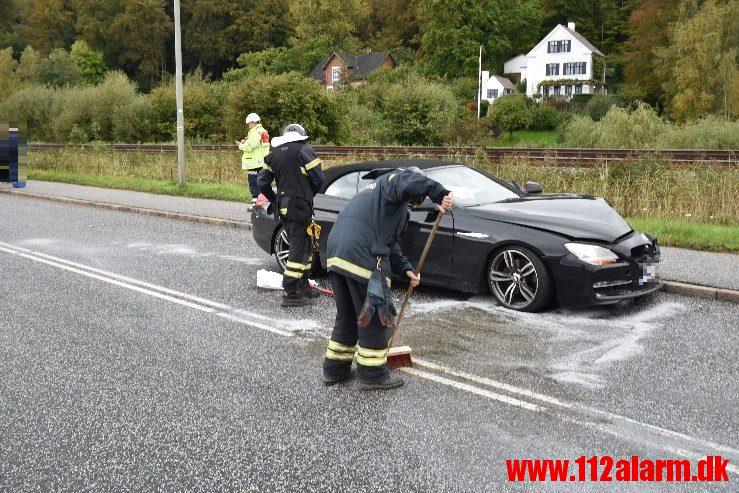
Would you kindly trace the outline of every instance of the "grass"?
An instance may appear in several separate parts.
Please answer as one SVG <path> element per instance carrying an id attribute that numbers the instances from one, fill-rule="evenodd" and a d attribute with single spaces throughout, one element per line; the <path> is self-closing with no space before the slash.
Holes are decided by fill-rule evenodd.
<path id="1" fill-rule="evenodd" d="M 727 225 L 694 222 L 688 219 L 677 219 L 669 220 L 654 218 L 635 217 L 627 220 L 634 230 L 647 232 L 657 237 L 661 245 L 665 245 L 693 249 L 720 252 L 739 252 L 739 225 L 735 223 Z"/>
<path id="2" fill-rule="evenodd" d="M 512 179 L 522 183 L 528 180 L 541 183 L 545 193 L 563 192 L 602 196 L 624 217 L 632 218 L 634 228 L 655 234 L 663 244 L 716 251 L 739 251 L 739 200 L 739 169 L 714 167 L 701 164 L 677 165 L 650 157 L 623 163 L 597 163 L 589 169 L 541 165 L 522 158 L 512 158 L 499 162 L 490 162 L 481 154 L 477 156 L 452 156 L 449 160 L 462 162 L 487 171 L 503 179 Z M 188 185 L 181 190 L 175 182 L 177 176 L 176 155 L 172 153 L 129 153 L 112 151 L 106 148 L 83 150 L 71 148 L 49 151 L 35 151 L 29 154 L 29 178 L 34 179 L 191 197 L 244 201 L 250 198 L 237 151 L 191 152 L 187 153 L 187 169 Z M 372 156 L 348 156 L 326 162 L 327 166 L 374 159 Z"/>
<path id="3" fill-rule="evenodd" d="M 504 133 L 500 140 L 491 140 L 488 145 L 494 147 L 557 147 L 557 133 L 553 131 L 519 130 L 521 131 L 514 131 L 512 139 L 509 137 L 508 133 Z"/>
<path id="4" fill-rule="evenodd" d="M 105 188 L 110 188 L 143 192 L 166 195 L 244 202 L 251 200 L 251 196 L 246 186 L 240 186 L 232 184 L 198 183 L 187 183 L 185 187 L 179 187 L 176 181 L 147 179 L 134 177 L 107 176 L 50 171 L 31 171 L 28 179 L 67 183 Z"/>

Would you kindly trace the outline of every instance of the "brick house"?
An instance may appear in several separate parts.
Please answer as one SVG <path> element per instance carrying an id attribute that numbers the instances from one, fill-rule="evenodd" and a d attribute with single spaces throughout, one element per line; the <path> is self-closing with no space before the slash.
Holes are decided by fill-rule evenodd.
<path id="1" fill-rule="evenodd" d="M 310 77 L 322 82 L 325 89 L 332 91 L 337 83 L 349 83 L 353 88 L 359 85 L 375 70 L 381 67 L 396 68 L 397 62 L 389 51 L 382 51 L 378 52 L 370 52 L 357 55 L 344 52 L 337 52 L 321 60 L 310 72 Z"/>

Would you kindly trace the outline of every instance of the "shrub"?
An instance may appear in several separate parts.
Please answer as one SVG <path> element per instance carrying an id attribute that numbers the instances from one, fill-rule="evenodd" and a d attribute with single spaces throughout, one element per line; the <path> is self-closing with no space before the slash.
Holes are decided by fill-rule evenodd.
<path id="1" fill-rule="evenodd" d="M 210 83 L 197 76 L 190 76 L 184 82 L 184 102 L 185 134 L 188 139 L 199 141 L 219 141 L 225 138 L 223 130 L 223 106 L 225 94 L 225 86 L 219 83 Z M 149 94 L 148 99 L 151 106 L 151 128 L 155 139 L 169 141 L 176 139 L 176 99 L 174 81 L 156 88 Z"/>
<path id="2" fill-rule="evenodd" d="M 595 94 L 586 105 L 585 112 L 593 121 L 600 121 L 616 103 L 615 99 L 612 95 L 604 94 Z"/>
<path id="3" fill-rule="evenodd" d="M 76 83 L 79 77 L 80 73 L 79 69 L 70 55 L 64 49 L 59 48 L 52 50 L 47 57 L 38 61 L 37 68 L 37 78 L 40 83 L 51 86 L 60 87 L 67 85 L 72 85 Z"/>
<path id="4" fill-rule="evenodd" d="M 459 109 L 459 103 L 446 85 L 430 81 L 413 72 L 404 78 L 388 77 L 363 86 L 360 90 L 360 102 L 381 115 L 384 128 L 379 143 L 383 144 L 422 145 L 438 145 L 444 141 Z"/>
<path id="5" fill-rule="evenodd" d="M 483 99 L 480 103 L 480 117 L 485 117 L 489 111 L 490 103 L 487 99 Z"/>
<path id="6" fill-rule="evenodd" d="M 0 103 L 0 121 L 12 121 L 23 122 L 27 124 L 28 137 L 29 141 L 54 141 L 53 125 L 62 111 L 65 103 L 66 91 L 35 84 L 21 89 L 13 93 L 6 99 Z"/>
<path id="7" fill-rule="evenodd" d="M 492 119 L 493 124 L 499 127 L 509 133 L 509 138 L 512 138 L 512 132 L 516 130 L 520 130 L 528 127 L 532 121 L 532 117 L 530 109 L 532 101 L 523 94 L 513 93 L 499 98 L 491 105 L 487 116 Z"/>
<path id="8" fill-rule="evenodd" d="M 739 149 L 739 122 L 727 120 L 721 117 L 713 116 L 708 116 L 702 119 L 680 126 L 671 126 L 658 136 L 655 147 L 662 148 L 703 149 Z"/>
<path id="9" fill-rule="evenodd" d="M 3 77 L 0 77 L 0 102 L 18 88 L 17 79 L 14 73 L 17 65 L 17 63 L 13 57 L 13 49 L 9 47 L 4 49 L 0 50 L 0 73 Z"/>
<path id="10" fill-rule="evenodd" d="M 231 83 L 228 87 L 225 99 L 224 120 L 223 127 L 228 140 L 244 137 L 246 130 L 243 118 L 250 112 L 257 112 L 271 135 L 278 135 L 287 124 L 299 123 L 305 127 L 313 142 L 323 143 L 340 142 L 348 133 L 346 118 L 336 100 L 323 90 L 318 82 L 296 73 L 292 72 L 278 75 L 263 75 L 244 79 Z"/>
<path id="11" fill-rule="evenodd" d="M 586 104 L 593 98 L 594 94 L 590 94 L 580 93 L 578 94 L 573 94 L 571 100 L 576 103 L 586 103 Z"/>
<path id="12" fill-rule="evenodd" d="M 564 121 L 564 115 L 551 105 L 546 103 L 541 103 L 531 108 L 531 122 L 528 127 L 529 128 L 535 130 L 540 130 L 544 131 L 549 130 L 554 130 Z"/>
<path id="13" fill-rule="evenodd" d="M 142 142 L 150 139 L 150 135 L 133 135 L 128 126 L 140 129 L 146 128 L 146 123 L 138 121 L 137 118 L 148 118 L 148 113 L 143 107 L 142 96 L 137 93 L 135 85 L 121 72 L 110 72 L 99 86 L 69 89 L 69 94 L 65 101 L 64 109 L 55 123 L 55 134 L 62 140 L 91 141 L 97 140 L 110 142 L 118 140 L 125 140 L 131 142 Z"/>
<path id="14" fill-rule="evenodd" d="M 563 131 L 564 143 L 569 146 L 576 147 L 615 148 L 632 148 L 653 147 L 659 135 L 666 131 L 670 127 L 656 113 L 652 108 L 644 104 L 640 104 L 632 111 L 615 106 L 610 109 L 603 119 L 595 123 L 590 117 L 575 115 Z"/>
<path id="15" fill-rule="evenodd" d="M 30 82 L 37 82 L 37 68 L 40 57 L 39 53 L 29 45 L 23 50 L 16 71 L 16 75 L 19 79 Z"/>
<path id="16" fill-rule="evenodd" d="M 487 118 L 477 118 L 475 114 L 462 118 L 458 118 L 454 123 L 445 140 L 445 145 L 460 146 L 470 146 L 483 147 L 487 145 L 493 136 L 493 123 L 491 119 Z"/>

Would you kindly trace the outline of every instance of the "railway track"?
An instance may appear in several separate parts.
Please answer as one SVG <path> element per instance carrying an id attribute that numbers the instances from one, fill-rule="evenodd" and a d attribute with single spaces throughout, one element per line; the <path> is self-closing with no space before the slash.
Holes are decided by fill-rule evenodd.
<path id="1" fill-rule="evenodd" d="M 524 158 L 536 162 L 545 162 L 549 165 L 580 166 L 604 162 L 619 162 L 649 156 L 677 163 L 694 163 L 703 162 L 720 166 L 737 167 L 739 163 L 737 159 L 738 150 L 695 150 L 605 149 L 561 148 L 497 148 L 399 146 L 330 146 L 314 145 L 314 149 L 320 157 L 351 156 L 370 156 L 378 158 L 403 157 L 432 157 L 441 158 L 468 157 L 484 155 L 493 162 L 506 158 Z M 102 148 L 121 152 L 176 153 L 176 144 L 107 144 Z M 28 144 L 29 151 L 67 148 L 90 149 L 100 149 L 101 145 L 41 143 Z M 195 152 L 220 151 L 235 151 L 234 145 L 189 145 L 188 150 Z"/>

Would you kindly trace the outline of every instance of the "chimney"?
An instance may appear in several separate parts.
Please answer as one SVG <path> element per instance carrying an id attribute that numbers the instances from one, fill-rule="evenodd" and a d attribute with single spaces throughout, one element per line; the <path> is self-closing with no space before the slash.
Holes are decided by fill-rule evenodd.
<path id="1" fill-rule="evenodd" d="M 567 27 L 572 31 L 576 31 L 576 26 L 575 22 L 568 22 Z"/>

